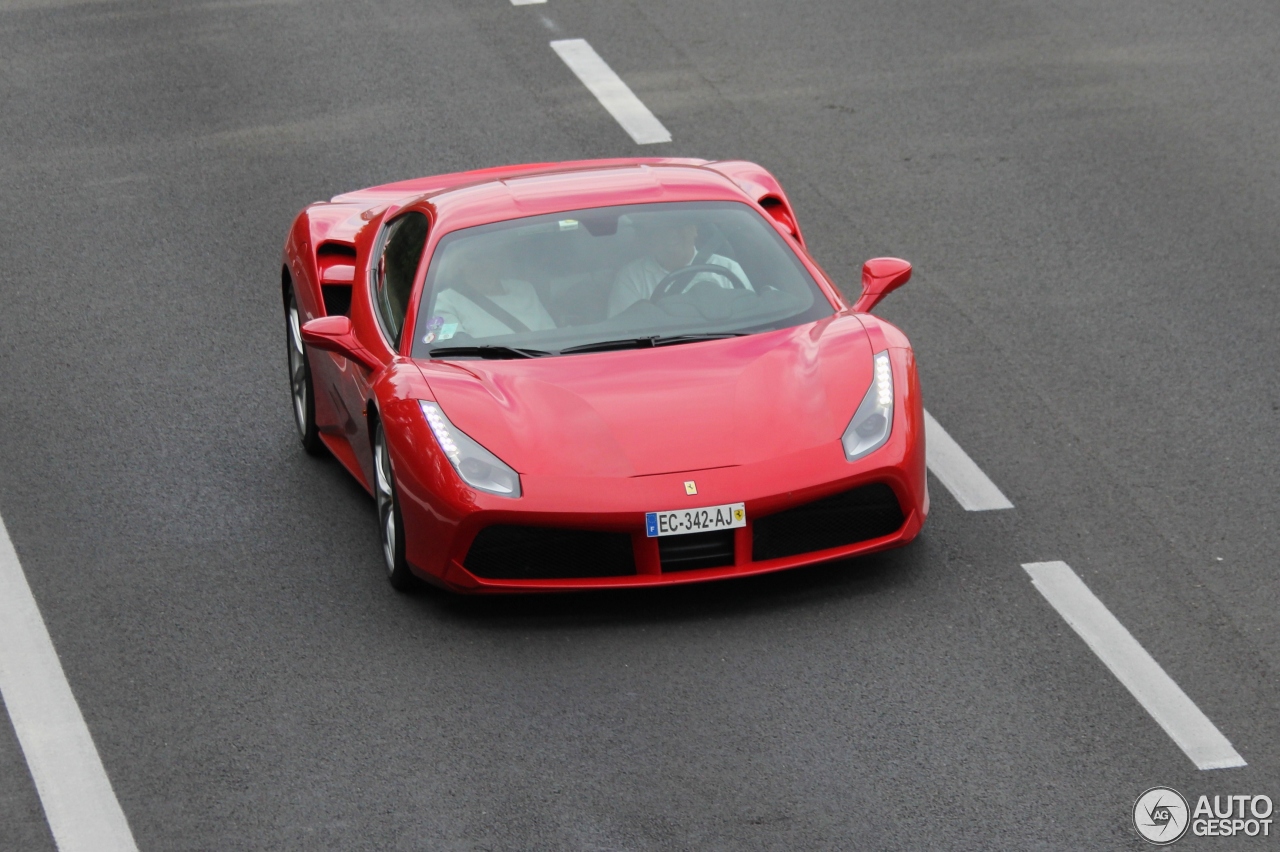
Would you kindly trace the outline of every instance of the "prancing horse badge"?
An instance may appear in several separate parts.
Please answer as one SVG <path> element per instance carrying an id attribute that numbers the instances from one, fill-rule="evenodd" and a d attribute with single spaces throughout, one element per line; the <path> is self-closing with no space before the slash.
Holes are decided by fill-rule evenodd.
<path id="1" fill-rule="evenodd" d="M 684 484 L 685 490 L 687 495 L 696 495 L 697 493 L 696 482 L 692 481 L 685 481 Z"/>

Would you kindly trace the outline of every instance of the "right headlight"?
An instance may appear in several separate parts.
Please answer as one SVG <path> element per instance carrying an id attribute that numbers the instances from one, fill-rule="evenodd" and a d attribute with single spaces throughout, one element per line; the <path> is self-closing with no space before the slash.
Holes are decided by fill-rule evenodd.
<path id="1" fill-rule="evenodd" d="M 436 403 L 427 401 L 420 401 L 421 410 L 439 445 L 458 475 L 469 485 L 479 490 L 506 497 L 516 498 L 521 496 L 520 480 L 518 473 L 477 442 L 472 439 L 451 423 Z"/>
<path id="2" fill-rule="evenodd" d="M 892 429 L 894 398 L 892 370 L 888 350 L 874 355 L 874 377 L 871 385 L 842 436 L 842 443 L 847 460 L 851 462 L 861 458 L 880 447 L 887 441 Z"/>

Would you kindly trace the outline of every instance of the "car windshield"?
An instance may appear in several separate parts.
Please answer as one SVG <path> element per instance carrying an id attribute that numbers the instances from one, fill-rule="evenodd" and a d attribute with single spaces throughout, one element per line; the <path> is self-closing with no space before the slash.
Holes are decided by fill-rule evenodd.
<path id="1" fill-rule="evenodd" d="M 599 208 L 526 218 L 459 230 L 443 236 L 434 252 L 420 303 L 412 352 L 414 357 L 518 358 L 661 345 L 765 331 L 797 325 L 831 315 L 835 311 L 791 248 L 755 209 L 736 202 L 683 202 Z"/>

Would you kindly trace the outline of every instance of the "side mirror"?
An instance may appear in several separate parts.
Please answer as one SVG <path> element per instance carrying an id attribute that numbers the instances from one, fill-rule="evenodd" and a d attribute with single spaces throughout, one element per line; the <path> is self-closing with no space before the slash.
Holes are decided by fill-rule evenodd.
<path id="1" fill-rule="evenodd" d="M 871 258 L 864 264 L 862 273 L 863 285 L 862 293 L 855 303 L 854 310 L 860 312 L 868 312 L 886 296 L 891 292 L 907 282 L 911 278 L 912 268 L 910 263 L 902 259 L 890 257 Z"/>
<path id="2" fill-rule="evenodd" d="M 348 316 L 336 315 L 314 319 L 302 325 L 300 330 L 303 343 L 314 348 L 335 353 L 354 361 L 371 371 L 381 369 L 383 365 L 360 344 L 353 331 L 353 324 Z"/>

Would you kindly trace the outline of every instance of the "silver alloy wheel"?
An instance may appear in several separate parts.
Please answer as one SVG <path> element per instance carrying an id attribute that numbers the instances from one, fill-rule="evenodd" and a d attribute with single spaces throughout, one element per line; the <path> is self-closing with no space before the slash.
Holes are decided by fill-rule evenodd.
<path id="1" fill-rule="evenodd" d="M 394 576 L 396 565 L 396 514 L 394 508 L 393 485 L 390 460 L 382 428 L 379 423 L 376 430 L 375 445 L 375 485 L 384 560 L 388 573 Z"/>
<path id="2" fill-rule="evenodd" d="M 288 312 L 289 346 L 289 359 L 291 390 L 294 406 L 295 421 L 300 433 L 305 437 L 308 431 L 307 414 L 307 370 L 306 357 L 300 332 L 300 322 L 296 299 L 291 297 Z"/>

